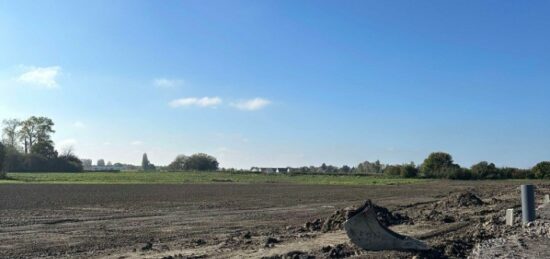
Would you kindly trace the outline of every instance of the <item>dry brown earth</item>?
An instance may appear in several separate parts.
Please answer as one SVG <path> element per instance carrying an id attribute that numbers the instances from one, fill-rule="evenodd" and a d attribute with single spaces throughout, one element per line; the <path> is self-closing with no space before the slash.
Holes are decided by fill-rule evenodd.
<path id="1" fill-rule="evenodd" d="M 106 185 L 78 185 L 30 184 L 0 185 L 0 258 L 60 257 L 89 258 L 125 258 L 200 257 L 212 258 L 286 256 L 300 258 L 296 251 L 318 257 L 327 257 L 336 252 L 346 256 L 373 257 L 411 257 L 415 253 L 393 252 L 363 252 L 352 246 L 342 231 L 337 230 L 325 233 L 318 231 L 299 231 L 300 226 L 309 221 L 326 218 L 338 209 L 362 203 L 366 198 L 413 219 L 413 225 L 395 225 L 395 230 L 421 238 L 441 251 L 440 256 L 463 256 L 471 250 L 473 244 L 459 244 L 452 240 L 463 239 L 465 235 L 477 236 L 471 242 L 483 237 L 484 233 L 469 233 L 473 228 L 482 229 L 491 237 L 497 237 L 508 230 L 502 228 L 503 208 L 520 206 L 517 193 L 518 182 L 488 182 L 435 181 L 413 185 L 373 186 L 326 186 L 316 185 L 250 184 Z M 461 204 L 459 194 L 473 192 L 484 201 L 484 205 Z M 269 237 L 275 238 L 278 242 L 265 246 Z"/>

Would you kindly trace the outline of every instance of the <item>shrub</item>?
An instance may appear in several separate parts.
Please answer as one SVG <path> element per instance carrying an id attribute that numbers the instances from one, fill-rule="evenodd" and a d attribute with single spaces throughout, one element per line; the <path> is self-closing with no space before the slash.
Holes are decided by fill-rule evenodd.
<path id="1" fill-rule="evenodd" d="M 68 172 L 78 172 L 83 171 L 83 167 L 82 162 L 79 158 L 73 155 L 67 154 L 69 155 L 62 155 L 55 159 L 55 163 L 54 167 L 55 171 Z"/>
<path id="2" fill-rule="evenodd" d="M 469 180 L 474 179 L 473 175 L 471 170 L 466 168 L 454 167 L 456 168 L 449 168 L 444 170 L 444 174 L 445 174 L 447 179 L 465 180 Z"/>
<path id="3" fill-rule="evenodd" d="M 550 178 L 550 161 L 544 161 L 539 163 L 532 168 L 532 171 L 534 175 L 534 177 L 541 179 Z"/>
<path id="4" fill-rule="evenodd" d="M 388 165 L 383 171 L 384 174 L 388 176 L 400 176 L 401 174 L 401 170 L 400 166 L 396 165 Z"/>
<path id="5" fill-rule="evenodd" d="M 2 179 L 6 178 L 5 170 L 4 166 L 4 162 L 6 154 L 6 150 L 4 145 L 1 142 L 0 145 L 0 179 Z"/>
<path id="6" fill-rule="evenodd" d="M 198 153 L 188 157 L 184 155 L 180 155 L 176 157 L 176 158 L 168 167 L 170 170 L 175 171 L 196 170 L 199 171 L 214 171 L 218 169 L 218 163 L 215 157 L 202 153 Z"/>
<path id="7" fill-rule="evenodd" d="M 472 166 L 471 169 L 472 176 L 476 179 L 499 179 L 502 177 L 499 173 L 499 171 L 493 163 L 489 163 L 485 161 L 482 161 Z"/>
<path id="8" fill-rule="evenodd" d="M 418 170 L 415 166 L 411 165 L 405 165 L 400 167 L 400 176 L 404 178 L 412 178 L 417 176 L 418 174 Z"/>

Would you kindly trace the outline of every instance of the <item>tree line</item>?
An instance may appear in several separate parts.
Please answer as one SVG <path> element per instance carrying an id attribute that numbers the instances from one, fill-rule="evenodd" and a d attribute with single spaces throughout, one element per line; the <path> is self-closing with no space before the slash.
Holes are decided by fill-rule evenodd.
<path id="1" fill-rule="evenodd" d="M 482 161 L 475 164 L 468 168 L 465 168 L 455 163 L 451 155 L 444 152 L 434 152 L 427 157 L 420 166 L 415 166 L 414 163 L 399 165 L 383 165 L 379 172 L 389 176 L 394 176 L 408 178 L 416 177 L 448 179 L 467 180 L 498 179 L 550 179 L 550 161 L 544 161 L 537 164 L 533 167 L 529 169 L 525 169 L 510 167 L 498 167 L 493 163 Z"/>
<path id="2" fill-rule="evenodd" d="M 11 119 L 3 120 L 2 125 L 2 141 L 0 144 L 0 171 L 5 172 L 9 171 L 26 172 L 75 172 L 82 171 L 82 162 L 72 152 L 70 148 L 59 153 L 55 148 L 50 136 L 55 132 L 54 128 L 54 123 L 50 118 L 32 116 L 25 120 Z"/>
<path id="3" fill-rule="evenodd" d="M 550 179 L 550 161 L 544 161 L 537 164 L 533 167 L 529 169 L 525 169 L 510 167 L 498 167 L 493 163 L 482 161 L 473 165 L 468 168 L 462 167 L 455 163 L 451 155 L 444 152 L 433 152 L 419 166 L 412 163 L 392 165 L 382 163 L 378 160 L 373 162 L 365 161 L 360 163 L 354 167 L 350 167 L 346 165 L 339 167 L 323 163 L 321 166 L 314 166 L 294 168 L 291 172 L 295 173 L 328 174 L 379 174 L 393 177 L 414 178 L 429 178 L 452 179 L 465 180 L 498 179 Z"/>

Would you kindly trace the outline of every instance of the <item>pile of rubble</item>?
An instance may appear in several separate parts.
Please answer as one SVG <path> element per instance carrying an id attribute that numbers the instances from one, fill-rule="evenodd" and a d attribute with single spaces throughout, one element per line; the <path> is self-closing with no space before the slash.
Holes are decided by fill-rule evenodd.
<path id="1" fill-rule="evenodd" d="M 326 232 L 343 229 L 343 224 L 349 217 L 349 215 L 354 213 L 358 207 L 349 207 L 337 210 L 332 214 L 324 220 L 320 219 L 315 219 L 315 220 L 306 222 L 300 231 L 317 231 Z M 377 216 L 378 221 L 385 226 L 389 226 L 403 224 L 409 224 L 413 221 L 408 217 L 399 213 L 392 213 L 391 211 L 384 207 L 373 204 L 372 206 L 375 208 Z"/>

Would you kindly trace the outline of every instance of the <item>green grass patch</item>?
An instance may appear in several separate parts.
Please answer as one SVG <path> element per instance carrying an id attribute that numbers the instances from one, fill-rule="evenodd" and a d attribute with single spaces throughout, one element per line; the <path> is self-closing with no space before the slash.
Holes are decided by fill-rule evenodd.
<path id="1" fill-rule="evenodd" d="M 341 185 L 385 185 L 408 184 L 425 182 L 430 180 L 418 179 L 389 178 L 382 176 L 364 176 L 342 175 L 298 175 L 276 174 L 240 173 L 214 172 L 156 172 L 152 173 L 144 172 L 120 172 L 116 173 L 108 172 L 88 172 L 84 173 L 8 173 L 9 180 L 0 180 L 0 184 L 15 183 L 55 183 L 78 184 L 156 184 L 207 183 L 240 183 L 244 184 L 263 183 L 318 184 Z"/>

